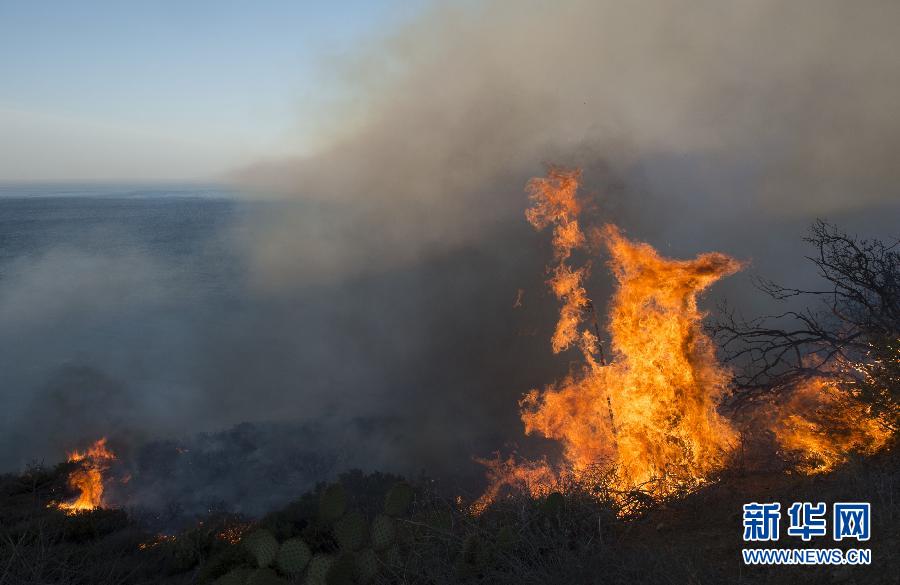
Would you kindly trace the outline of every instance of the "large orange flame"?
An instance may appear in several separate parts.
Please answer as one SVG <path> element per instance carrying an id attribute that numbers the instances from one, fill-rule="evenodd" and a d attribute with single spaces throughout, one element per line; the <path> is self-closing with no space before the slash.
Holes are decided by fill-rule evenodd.
<path id="1" fill-rule="evenodd" d="M 68 483 L 71 488 L 79 491 L 79 496 L 72 502 L 65 502 L 58 504 L 59 508 L 73 514 L 79 511 L 96 509 L 102 506 L 104 489 L 103 474 L 108 468 L 111 461 L 115 459 L 115 455 L 106 445 L 106 438 L 102 438 L 93 443 L 85 452 L 74 451 L 68 455 L 68 461 L 79 465 L 69 474 Z"/>
<path id="2" fill-rule="evenodd" d="M 740 263 L 724 254 L 710 253 L 689 261 L 664 259 L 647 244 L 626 240 L 615 226 L 607 225 L 602 234 L 611 257 L 610 266 L 619 286 L 609 310 L 609 331 L 612 343 L 612 362 L 606 365 L 593 358 L 594 336 L 586 329 L 579 332 L 588 365 L 580 372 L 541 392 L 531 391 L 522 402 L 522 417 L 527 433 L 537 433 L 562 441 L 568 465 L 578 470 L 605 460 L 615 464 L 625 485 L 633 486 L 662 481 L 649 491 L 665 491 L 666 479 L 699 481 L 723 464 L 723 456 L 735 442 L 736 432 L 716 410 L 731 377 L 718 364 L 712 342 L 701 330 L 702 313 L 697 309 L 696 296 L 716 280 L 740 269 Z"/>
<path id="3" fill-rule="evenodd" d="M 583 285 L 591 265 L 573 266 L 570 262 L 576 250 L 587 248 L 587 239 L 577 221 L 582 207 L 577 196 L 581 172 L 551 167 L 547 177 L 529 180 L 527 191 L 533 204 L 525 216 L 538 231 L 552 226 L 555 265 L 549 268 L 549 286 L 562 304 L 559 319 L 551 341 L 554 353 L 578 346 L 585 360 L 584 366 L 560 382 L 528 393 L 520 403 L 526 433 L 536 433 L 562 442 L 567 474 L 578 476 L 601 463 L 615 467 L 617 487 L 628 489 L 639 486 L 652 495 L 663 496 L 684 482 L 699 483 L 723 465 L 738 433 L 716 410 L 728 385 L 730 374 L 718 364 L 712 342 L 701 329 L 702 314 L 697 306 L 697 295 L 719 279 L 741 269 L 740 262 L 721 253 L 708 253 L 689 261 L 663 258 L 648 244 L 627 240 L 616 226 L 606 225 L 596 234 L 610 252 L 609 266 L 618 284 L 608 315 L 612 354 L 607 364 L 597 334 L 591 328 L 593 305 Z M 475 508 L 486 506 L 504 484 L 525 486 L 533 495 L 545 492 L 553 475 L 546 463 L 499 461 L 490 463 L 491 486 Z"/>

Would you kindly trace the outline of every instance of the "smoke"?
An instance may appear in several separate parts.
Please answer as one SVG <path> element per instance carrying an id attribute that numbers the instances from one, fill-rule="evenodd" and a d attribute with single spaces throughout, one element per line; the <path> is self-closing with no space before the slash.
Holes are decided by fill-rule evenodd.
<path id="1" fill-rule="evenodd" d="M 524 222 L 524 183 L 550 162 L 583 167 L 598 219 L 613 221 L 669 256 L 691 257 L 715 249 L 752 263 L 751 271 L 803 285 L 801 234 L 812 218 L 823 216 L 866 235 L 894 236 L 900 180 L 900 69 L 896 65 L 900 5 L 894 2 L 797 1 L 658 2 L 506 2 L 438 4 L 402 28 L 363 45 L 357 55 L 323 62 L 323 83 L 344 99 L 304 110 L 318 126 L 317 149 L 290 159 L 256 161 L 235 173 L 238 184 L 266 201 L 233 204 L 211 225 L 215 235 L 175 245 L 175 252 L 147 251 L 143 237 L 177 243 L 176 234 L 155 235 L 162 225 L 187 225 L 162 218 L 112 250 L 107 244 L 56 249 L 26 259 L 0 281 L 0 339 L 6 419 L 0 466 L 55 453 L 106 432 L 136 444 L 146 436 L 184 437 L 248 421 L 330 421 L 294 439 L 305 447 L 254 449 L 252 470 L 284 466 L 297 453 L 334 453 L 334 460 L 393 471 L 480 476 L 471 459 L 521 438 L 517 398 L 565 373 L 568 364 L 548 352 L 556 308 L 543 283 L 550 246 Z M 230 479 L 221 488 L 176 466 L 171 490 L 158 484 L 137 493 L 202 493 L 204 500 L 241 500 L 245 510 L 261 510 Z M 759 301 L 740 274 L 714 289 L 753 313 Z M 610 293 L 607 274 L 597 262 L 588 290 L 601 306 Z M 258 432 L 254 442 L 289 442 L 292 434 Z M 68 417 L 71 421 L 52 436 L 41 431 Z M 217 457 L 212 438 L 192 440 Z M 338 464 L 326 463 L 320 472 L 333 475 Z"/>
<path id="2" fill-rule="evenodd" d="M 342 62 L 329 61 L 329 79 L 340 81 L 354 101 L 314 113 L 331 121 L 320 151 L 291 160 L 261 162 L 242 171 L 241 178 L 253 188 L 340 208 L 339 219 L 329 218 L 314 236 L 291 214 L 270 225 L 271 233 L 254 248 L 261 283 L 284 283 L 291 276 L 328 279 L 416 259 L 440 249 L 471 241 L 500 221 L 521 216 L 523 183 L 547 162 L 606 169 L 625 193 L 613 193 L 596 181 L 599 199 L 612 199 L 626 226 L 663 236 L 672 231 L 691 232 L 716 220 L 827 216 L 897 200 L 900 124 L 894 105 L 900 97 L 900 71 L 895 60 L 900 9 L 895 2 L 722 2 L 508 2 L 479 5 L 439 4 L 416 21 Z"/>

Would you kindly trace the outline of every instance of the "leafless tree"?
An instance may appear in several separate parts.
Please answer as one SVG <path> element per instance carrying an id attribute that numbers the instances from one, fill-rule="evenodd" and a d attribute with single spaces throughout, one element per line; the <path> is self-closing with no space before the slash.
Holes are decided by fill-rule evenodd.
<path id="1" fill-rule="evenodd" d="M 777 314 L 747 320 L 725 307 L 710 328 L 728 360 L 737 369 L 734 403 L 736 408 L 759 394 L 784 392 L 802 379 L 814 376 L 833 376 L 881 413 L 891 414 L 894 425 L 900 394 L 900 241 L 867 240 L 846 234 L 830 223 L 816 221 L 805 239 L 816 250 L 808 259 L 815 264 L 823 281 L 822 289 L 801 289 L 782 286 L 766 279 L 756 279 L 756 287 L 780 303 L 798 299 L 808 300 L 806 308 L 786 310 Z"/>

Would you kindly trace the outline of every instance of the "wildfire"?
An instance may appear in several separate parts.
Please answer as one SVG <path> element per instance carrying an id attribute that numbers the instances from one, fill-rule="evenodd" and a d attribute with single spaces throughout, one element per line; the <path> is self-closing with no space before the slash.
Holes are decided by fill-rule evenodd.
<path id="1" fill-rule="evenodd" d="M 575 267 L 570 261 L 577 250 L 586 249 L 588 240 L 577 221 L 582 206 L 577 196 L 581 171 L 551 168 L 546 178 L 531 179 L 526 188 L 533 205 L 526 212 L 527 219 L 539 231 L 552 225 L 555 265 L 549 268 L 549 287 L 562 304 L 551 343 L 554 354 L 576 346 L 584 356 L 584 367 L 542 391 L 532 390 L 520 402 L 525 431 L 558 440 L 564 445 L 565 469 L 556 473 L 544 462 L 487 461 L 491 486 L 475 506 L 476 511 L 491 501 L 503 485 L 517 485 L 538 496 L 560 479 L 560 473 L 578 477 L 602 462 L 615 468 L 616 488 L 631 489 L 639 486 L 654 496 L 665 496 L 678 485 L 702 483 L 713 471 L 722 467 L 738 433 L 716 410 L 729 382 L 730 374 L 717 363 L 713 344 L 703 331 L 696 297 L 714 282 L 741 269 L 741 262 L 721 253 L 706 253 L 693 260 L 675 260 L 662 257 L 648 244 L 628 240 L 615 225 L 607 225 L 593 233 L 610 254 L 609 266 L 618 284 L 608 312 L 608 330 L 611 340 L 611 361 L 605 361 L 593 307 L 584 285 L 590 271 L 590 263 Z"/>
<path id="2" fill-rule="evenodd" d="M 103 480 L 103 474 L 108 468 L 111 461 L 115 459 L 115 454 L 106 446 L 106 438 L 102 438 L 93 443 L 85 452 L 74 451 L 68 455 L 68 461 L 79 465 L 69 474 L 68 483 L 71 488 L 80 491 L 79 495 L 75 501 L 58 503 L 58 507 L 71 515 L 79 511 L 96 509 L 102 506 L 104 489 Z"/>
<path id="3" fill-rule="evenodd" d="M 648 244 L 627 239 L 616 225 L 608 224 L 586 236 L 578 220 L 584 206 L 578 197 L 581 171 L 552 167 L 546 177 L 529 180 L 526 189 L 532 204 L 525 216 L 538 231 L 551 227 L 555 263 L 548 268 L 548 286 L 562 305 L 550 343 L 555 354 L 576 346 L 584 358 L 583 365 L 558 383 L 527 393 L 519 403 L 526 432 L 557 440 L 563 445 L 563 465 L 515 459 L 478 460 L 488 468 L 489 489 L 470 508 L 478 514 L 507 486 L 514 486 L 538 497 L 571 482 L 594 487 L 598 477 L 606 494 L 623 494 L 623 513 L 628 513 L 625 495 L 637 490 L 656 499 L 701 485 L 725 466 L 739 435 L 733 423 L 719 414 L 718 408 L 731 383 L 731 372 L 718 363 L 713 342 L 702 330 L 703 313 L 697 308 L 698 295 L 720 279 L 742 269 L 740 261 L 715 251 L 687 261 L 665 258 Z M 886 348 L 874 347 L 872 363 L 844 364 L 795 386 L 780 405 L 768 403 L 753 415 L 753 424 L 772 431 L 783 452 L 800 457 L 798 469 L 807 473 L 826 472 L 845 461 L 850 451 L 869 455 L 887 446 L 894 435 L 888 415 L 875 413 L 860 397 L 859 380 L 871 387 L 882 370 L 895 372 L 900 359 L 900 350 L 888 344 Z M 599 324 L 585 286 L 591 267 L 590 261 L 575 264 L 576 252 L 591 252 L 588 242 L 600 242 L 609 253 L 608 266 L 618 284 L 606 317 L 612 352 L 608 362 L 601 346 Z M 895 402 L 883 399 L 889 412 L 897 410 Z"/>

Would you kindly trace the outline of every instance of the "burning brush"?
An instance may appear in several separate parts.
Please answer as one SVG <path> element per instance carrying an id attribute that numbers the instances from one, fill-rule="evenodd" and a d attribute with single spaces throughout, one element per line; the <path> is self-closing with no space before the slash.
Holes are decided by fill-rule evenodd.
<path id="1" fill-rule="evenodd" d="M 104 475 L 115 458 L 115 454 L 107 447 L 106 438 L 102 438 L 93 443 L 85 452 L 73 451 L 68 456 L 68 462 L 77 464 L 76 468 L 70 472 L 68 479 L 68 485 L 79 492 L 79 496 L 72 502 L 63 502 L 56 504 L 58 508 L 64 510 L 71 515 L 80 511 L 91 510 L 99 508 L 103 505 L 104 483 Z"/>
<path id="2" fill-rule="evenodd" d="M 525 432 L 557 440 L 563 445 L 563 464 L 554 467 L 544 461 L 518 461 L 513 458 L 481 462 L 489 467 L 489 489 L 472 507 L 477 512 L 491 503 L 505 486 L 523 489 L 535 496 L 546 495 L 564 479 L 590 476 L 599 464 L 612 471 L 606 478 L 613 492 L 639 491 L 657 500 L 706 484 L 717 471 L 725 467 L 740 435 L 735 423 L 719 413 L 722 400 L 731 389 L 732 373 L 717 360 L 715 344 L 702 328 L 703 313 L 697 307 L 698 295 L 718 280 L 742 269 L 742 262 L 719 252 L 705 253 L 690 261 L 665 258 L 648 244 L 627 239 L 618 227 L 609 223 L 586 234 L 578 219 L 584 206 L 577 196 L 582 172 L 553 167 L 547 177 L 531 179 L 526 188 L 532 204 L 525 216 L 537 230 L 552 228 L 554 259 L 547 284 L 562 305 L 551 343 L 554 354 L 575 347 L 582 353 L 583 365 L 561 381 L 526 394 L 520 403 Z M 769 415 L 766 423 L 781 445 L 824 462 L 807 471 L 830 469 L 849 448 L 872 452 L 885 444 L 889 435 L 880 430 L 863 406 L 846 405 L 828 411 L 852 423 L 853 433 L 828 432 L 848 425 L 824 425 L 813 416 L 838 403 L 823 384 L 813 380 L 797 392 L 795 400 Z M 608 266 L 618 284 L 608 311 L 607 329 L 611 341 L 609 362 L 602 350 L 599 327 L 585 285 L 591 263 L 577 264 L 572 260 L 576 252 L 589 252 L 589 242 L 600 242 L 609 254 Z"/>

